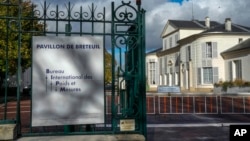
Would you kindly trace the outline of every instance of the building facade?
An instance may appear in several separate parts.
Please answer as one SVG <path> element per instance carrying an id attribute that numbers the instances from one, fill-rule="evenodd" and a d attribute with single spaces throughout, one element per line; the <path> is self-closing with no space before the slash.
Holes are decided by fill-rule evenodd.
<path id="1" fill-rule="evenodd" d="M 250 67 L 250 39 L 246 39 L 248 40 L 243 41 L 239 44 L 238 44 L 231 48 L 221 53 L 222 56 L 225 61 L 225 69 L 229 71 L 225 71 L 226 73 L 225 80 L 228 81 L 232 81 L 236 79 L 241 79 L 246 81 L 250 81 L 250 77 L 249 73 Z"/>
<path id="2" fill-rule="evenodd" d="M 161 35 L 163 43 L 162 50 L 157 52 L 156 54 L 158 58 L 159 66 L 159 85 L 178 86 L 184 91 L 211 91 L 215 82 L 222 81 L 226 81 L 226 80 L 239 78 L 239 75 L 243 76 L 245 68 L 250 66 L 244 66 L 242 62 L 238 62 L 234 55 L 228 56 L 230 53 L 230 49 L 247 41 L 250 37 L 250 28 L 235 24 L 232 23 L 231 19 L 227 18 L 223 24 L 215 21 L 211 21 L 207 16 L 204 21 L 193 20 L 189 21 L 169 20 L 166 25 Z M 230 61 L 233 62 L 232 65 L 228 65 Z M 235 70 L 229 70 L 230 67 Z"/>
<path id="3" fill-rule="evenodd" d="M 158 89 L 157 88 L 159 84 L 159 67 L 158 58 L 156 54 L 157 52 L 161 50 L 161 48 L 159 49 L 157 49 L 147 53 L 146 58 L 146 70 L 147 82 L 148 90 L 154 91 Z"/>

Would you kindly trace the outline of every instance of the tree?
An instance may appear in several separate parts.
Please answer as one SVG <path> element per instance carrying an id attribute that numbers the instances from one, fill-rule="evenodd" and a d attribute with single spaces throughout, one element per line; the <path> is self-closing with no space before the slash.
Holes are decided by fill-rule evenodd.
<path id="1" fill-rule="evenodd" d="M 1 87 L 5 78 L 6 66 L 6 59 L 8 59 L 8 75 L 12 75 L 16 74 L 17 69 L 18 49 L 18 25 L 17 27 L 18 19 L 18 6 L 8 6 L 0 4 L 0 34 L 1 32 L 0 41 L 0 85 Z M 31 39 L 33 35 L 41 35 L 45 25 L 37 20 L 32 9 L 36 8 L 36 4 L 34 6 L 30 0 L 27 0 L 22 3 L 22 18 L 21 23 L 22 31 L 28 31 L 21 33 L 21 62 L 22 70 L 24 70 L 31 66 Z M 112 55 L 105 50 L 105 83 L 111 83 L 112 79 Z M 18 0 L 10 0 L 10 4 L 18 4 Z M 31 33 L 31 31 L 37 31 L 37 33 Z M 7 19 L 6 17 L 12 17 L 11 19 Z M 7 52 L 9 54 L 6 54 L 6 50 Z"/>
<path id="2" fill-rule="evenodd" d="M 105 84 L 111 83 L 112 79 L 112 55 L 105 50 Z"/>
<path id="3" fill-rule="evenodd" d="M 8 6 L 4 4 L 0 6 L 0 31 L 1 35 L 0 38 L 0 86 L 2 86 L 3 81 L 5 77 L 5 73 L 8 68 L 8 74 L 11 75 L 15 74 L 17 70 L 18 48 L 18 39 L 19 35 L 17 31 L 18 31 L 18 5 L 18 0 L 9 0 L 10 4 L 16 4 L 16 6 Z M 21 44 L 21 65 L 23 70 L 31 66 L 31 39 L 33 34 L 29 32 L 25 33 L 22 33 Z M 34 16 L 33 19 L 34 20 L 21 20 L 21 23 L 22 31 L 42 31 L 44 26 L 44 25 L 37 20 L 36 21 Z M 31 3 L 31 1 L 24 1 L 22 4 L 22 12 L 21 16 L 24 17 L 32 17 L 33 16 L 33 10 L 36 6 Z M 6 59 L 8 59 L 8 64 L 7 68 L 6 67 Z"/>

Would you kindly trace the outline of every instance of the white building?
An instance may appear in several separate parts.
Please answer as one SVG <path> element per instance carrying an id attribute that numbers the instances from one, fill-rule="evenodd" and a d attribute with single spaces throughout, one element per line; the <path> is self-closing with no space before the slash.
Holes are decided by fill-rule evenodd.
<path id="1" fill-rule="evenodd" d="M 159 72 L 158 68 L 159 68 L 158 58 L 156 54 L 157 52 L 161 50 L 161 48 L 159 49 L 157 49 L 147 53 L 146 58 L 146 69 L 147 83 L 148 87 L 149 85 L 149 90 L 153 90 L 152 91 L 156 90 L 158 85 L 159 85 Z"/>
<path id="2" fill-rule="evenodd" d="M 236 79 L 241 79 L 246 81 L 250 81 L 250 77 L 249 73 L 250 67 L 250 39 L 246 39 L 248 40 L 243 41 L 239 44 L 238 44 L 231 48 L 221 53 L 222 57 L 225 59 L 225 67 L 226 69 L 225 74 L 226 72 L 225 80 L 230 81 L 232 81 Z M 227 71 L 228 70 L 230 71 Z"/>
<path id="3" fill-rule="evenodd" d="M 228 70 L 227 61 L 231 61 L 229 57 L 225 61 L 221 54 L 228 54 L 229 49 L 250 38 L 250 28 L 235 24 L 232 23 L 231 19 L 227 18 L 223 24 L 219 23 L 215 21 L 211 21 L 207 16 L 204 21 L 200 21 L 196 20 L 189 21 L 169 20 L 166 25 L 161 35 L 163 43 L 163 47 L 161 51 L 157 52 L 157 56 L 159 61 L 159 85 L 167 85 L 171 86 L 176 85 L 180 86 L 182 90 L 193 91 L 211 91 L 213 88 L 213 84 L 220 80 L 224 81 L 229 79 L 230 76 L 229 73 L 232 70 Z M 246 67 L 241 64 L 237 64 L 237 60 L 235 66 L 240 65 L 243 67 Z M 237 77 L 232 77 L 233 79 Z M 249 64 L 248 67 L 249 70 Z"/>

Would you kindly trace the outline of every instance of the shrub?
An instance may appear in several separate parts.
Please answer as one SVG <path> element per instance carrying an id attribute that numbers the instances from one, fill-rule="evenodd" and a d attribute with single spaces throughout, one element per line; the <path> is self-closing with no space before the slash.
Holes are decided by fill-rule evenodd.
<path id="1" fill-rule="evenodd" d="M 215 87 L 222 87 L 222 90 L 225 91 L 226 91 L 229 86 L 229 88 L 232 87 L 249 87 L 250 86 L 250 82 L 242 80 L 243 79 L 236 79 L 233 81 L 226 81 L 222 82 L 224 81 L 219 81 L 219 82 L 214 84 Z"/>
<path id="2" fill-rule="evenodd" d="M 234 83 L 234 86 L 243 87 L 245 82 L 244 80 L 240 79 L 235 79 L 233 83 Z"/>

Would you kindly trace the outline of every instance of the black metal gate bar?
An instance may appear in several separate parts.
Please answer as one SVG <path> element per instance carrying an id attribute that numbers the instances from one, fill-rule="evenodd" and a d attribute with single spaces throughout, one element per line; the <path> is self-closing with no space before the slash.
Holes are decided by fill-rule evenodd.
<path id="1" fill-rule="evenodd" d="M 74 11 L 74 6 L 69 1 L 62 11 L 57 4 L 53 10 L 50 5 L 45 2 L 39 7 L 36 5 L 32 5 L 33 12 L 28 15 L 24 15 L 23 11 L 25 10 L 22 0 L 7 0 L 0 3 L 0 6 L 7 9 L 6 15 L 0 15 L 0 20 L 4 20 L 6 23 L 6 27 L 7 35 L 5 40 L 6 44 L 5 49 L 6 53 L 5 64 L 6 68 L 5 75 L 5 87 L 4 104 L 5 104 L 3 117 L 0 121 L 0 123 L 16 122 L 18 126 L 18 134 L 25 136 L 48 135 L 83 134 L 92 134 L 137 133 L 146 135 L 146 117 L 145 66 L 145 12 L 141 7 L 140 0 L 136 1 L 137 7 L 131 2 L 127 2 L 121 1 L 121 4 L 116 7 L 112 1 L 111 6 L 111 15 L 110 19 L 107 19 L 106 10 L 104 7 L 102 12 L 98 12 L 95 5 L 88 6 L 89 11 L 84 13 L 84 9 L 81 5 L 79 11 Z M 112 80 L 111 103 L 111 117 L 105 114 L 105 122 L 104 127 L 94 131 L 83 131 L 82 128 L 86 125 L 74 126 L 74 128 L 80 128 L 76 131 L 62 132 L 61 127 L 53 127 L 56 129 L 61 129 L 56 131 L 49 131 L 48 127 L 39 127 L 38 131 L 34 131 L 30 121 L 30 129 L 28 133 L 22 133 L 21 130 L 22 125 L 21 120 L 20 98 L 21 94 L 21 63 L 22 55 L 21 57 L 22 40 L 24 35 L 28 35 L 37 36 L 37 35 L 50 36 L 77 35 L 77 36 L 90 35 L 102 35 L 105 48 L 110 48 L 106 45 L 111 41 L 112 63 Z M 17 86 L 17 101 L 16 118 L 14 121 L 7 118 L 7 110 L 8 86 L 6 81 L 9 76 L 9 61 L 8 63 L 9 46 L 8 46 L 11 41 L 8 37 L 12 34 L 17 34 L 18 38 L 17 51 L 18 49 L 17 64 L 17 78 L 16 82 Z M 125 132 L 120 130 L 118 125 L 121 119 L 135 119 L 135 130 Z M 18 15 L 11 15 L 8 11 L 12 8 L 18 8 Z M 32 25 L 27 29 L 22 26 L 22 23 L 27 21 L 32 21 Z M 71 30 L 71 25 L 78 24 L 79 26 L 79 30 Z M 67 31 L 62 31 L 60 27 L 63 24 L 67 24 Z M 103 30 L 96 31 L 96 24 L 101 24 Z M 56 29 L 50 29 L 46 26 L 54 23 Z M 87 24 L 91 26 L 90 30 L 84 29 Z M 39 28 L 35 27 L 37 23 L 44 26 Z M 105 113 L 107 113 L 106 105 L 110 104 L 105 101 Z M 111 27 L 111 31 L 108 32 L 107 24 Z M 118 103 L 116 99 L 121 98 L 122 102 Z M 16 24 L 16 28 L 12 29 L 12 24 Z M 125 82 L 125 88 L 122 88 L 122 82 Z M 107 122 L 109 118 L 112 122 Z M 118 61 L 116 56 L 121 59 Z M 119 48 L 119 52 L 115 51 Z M 32 114 L 30 112 L 30 119 Z"/>

